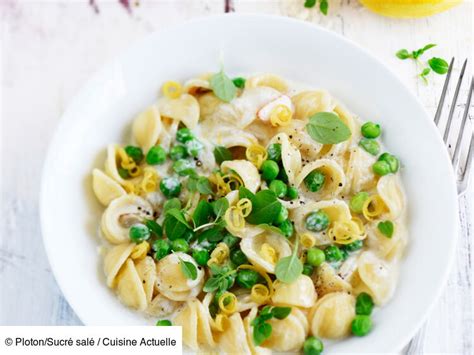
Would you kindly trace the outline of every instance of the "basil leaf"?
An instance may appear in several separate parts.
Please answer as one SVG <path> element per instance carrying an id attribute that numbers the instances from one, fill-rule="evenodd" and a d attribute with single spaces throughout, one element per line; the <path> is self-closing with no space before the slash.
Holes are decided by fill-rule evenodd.
<path id="1" fill-rule="evenodd" d="M 253 332 L 253 340 L 255 345 L 257 346 L 261 345 L 264 341 L 270 337 L 272 332 L 272 327 L 270 324 L 266 323 L 260 323 L 255 326 Z"/>
<path id="2" fill-rule="evenodd" d="M 223 161 L 232 160 L 232 154 L 230 151 L 230 150 L 223 146 L 216 146 L 213 151 L 215 159 L 217 164 L 220 165 Z"/>
<path id="3" fill-rule="evenodd" d="M 306 126 L 306 129 L 309 135 L 316 141 L 323 144 L 336 144 L 345 141 L 350 138 L 351 132 L 345 123 L 333 112 L 320 112 L 310 117 L 309 122 Z"/>
<path id="4" fill-rule="evenodd" d="M 239 190 L 239 197 L 240 199 L 247 198 L 251 200 L 252 201 L 255 197 L 255 196 L 251 191 L 244 187 L 240 187 Z"/>
<path id="5" fill-rule="evenodd" d="M 202 241 L 206 240 L 213 243 L 219 242 L 225 237 L 222 233 L 224 227 L 220 225 L 216 225 L 206 230 L 199 235 L 198 240 L 200 242 L 204 242 Z"/>
<path id="6" fill-rule="evenodd" d="M 320 4 L 319 7 L 321 12 L 325 15 L 329 14 L 328 13 L 328 6 L 329 8 L 328 0 L 320 0 Z"/>
<path id="7" fill-rule="evenodd" d="M 430 44 L 426 45 L 422 48 L 423 52 L 423 53 L 428 50 L 436 46 L 436 44 Z"/>
<path id="8" fill-rule="evenodd" d="M 394 230 L 394 226 L 392 222 L 390 221 L 384 221 L 378 223 L 377 227 L 380 232 L 388 238 L 390 238 L 393 236 Z"/>
<path id="9" fill-rule="evenodd" d="M 219 218 L 223 216 L 228 208 L 229 208 L 229 204 L 228 200 L 224 197 L 223 197 L 211 203 L 212 208 L 216 218 Z"/>
<path id="10" fill-rule="evenodd" d="M 180 238 L 186 234 L 191 228 L 180 210 L 173 208 L 166 212 L 166 216 L 163 224 L 166 235 L 170 240 L 174 240 Z"/>
<path id="11" fill-rule="evenodd" d="M 181 207 L 181 203 L 179 199 L 177 198 L 173 198 L 169 200 L 168 200 L 164 203 L 163 212 L 164 213 L 166 214 L 167 211 L 171 209 L 178 209 L 178 211 Z"/>
<path id="12" fill-rule="evenodd" d="M 303 269 L 303 264 L 297 256 L 298 238 L 292 254 L 292 255 L 283 258 L 278 261 L 275 267 L 275 274 L 277 279 L 285 283 L 291 283 L 297 279 L 302 273 Z"/>
<path id="13" fill-rule="evenodd" d="M 428 75 L 431 71 L 431 69 L 429 68 L 424 68 L 422 72 L 421 71 L 420 76 L 422 76 L 423 77 Z"/>
<path id="14" fill-rule="evenodd" d="M 425 46 L 424 47 L 419 49 L 412 52 L 412 56 L 415 60 L 416 59 L 422 55 L 426 51 L 436 46 L 436 44 L 429 44 Z"/>
<path id="15" fill-rule="evenodd" d="M 183 259 L 179 258 L 180 262 L 181 270 L 184 275 L 187 279 L 196 280 L 197 278 L 197 270 L 194 264 L 190 262 L 184 261 Z"/>
<path id="16" fill-rule="evenodd" d="M 396 52 L 396 56 L 400 59 L 403 60 L 407 59 L 411 57 L 411 55 L 408 51 L 407 49 L 402 49 Z"/>
<path id="17" fill-rule="evenodd" d="M 220 72 L 213 75 L 209 80 L 210 86 L 216 96 L 220 99 L 225 102 L 229 102 L 236 96 L 237 88 L 229 77 L 221 70 Z"/>
<path id="18" fill-rule="evenodd" d="M 232 80 L 232 81 L 237 88 L 243 89 L 245 87 L 246 79 L 242 77 L 237 77 L 233 79 Z"/>
<path id="19" fill-rule="evenodd" d="M 291 312 L 291 307 L 274 307 L 271 312 L 272 312 L 273 317 L 278 319 L 281 320 L 285 319 Z"/>
<path id="20" fill-rule="evenodd" d="M 432 70 L 438 74 L 442 75 L 447 73 L 449 66 L 447 62 L 443 59 L 442 58 L 432 57 L 428 62 L 428 63 Z"/>
<path id="21" fill-rule="evenodd" d="M 145 224 L 151 232 L 155 234 L 156 236 L 161 237 L 163 236 L 163 232 L 162 228 L 156 221 L 152 220 L 147 220 L 146 219 Z"/>
<path id="22" fill-rule="evenodd" d="M 269 224 L 273 223 L 278 216 L 282 207 L 281 203 L 278 200 L 274 192 L 270 190 L 262 190 L 257 193 L 251 200 L 252 204 L 252 211 L 246 219 L 250 224 L 258 225 L 261 224 Z"/>
<path id="23" fill-rule="evenodd" d="M 304 7 L 309 8 L 311 8 L 315 6 L 317 0 L 306 0 L 304 4 Z"/>
<path id="24" fill-rule="evenodd" d="M 212 212 L 212 208 L 210 203 L 204 200 L 201 200 L 198 204 L 194 212 L 192 217 L 194 224 L 196 228 L 204 224 L 209 223 L 211 214 Z"/>
<path id="25" fill-rule="evenodd" d="M 199 193 L 205 195 L 213 194 L 213 193 L 209 180 L 205 177 L 199 177 L 196 184 L 196 188 Z"/>

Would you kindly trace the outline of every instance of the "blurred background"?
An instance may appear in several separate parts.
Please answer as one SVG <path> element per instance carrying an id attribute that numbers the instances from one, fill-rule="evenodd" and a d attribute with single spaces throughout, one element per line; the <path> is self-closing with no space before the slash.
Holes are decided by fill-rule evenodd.
<path id="1" fill-rule="evenodd" d="M 428 112 L 434 116 L 445 76 L 430 72 L 426 82 L 418 75 L 424 67 L 412 60 L 401 60 L 394 54 L 401 49 L 415 50 L 431 43 L 437 44 L 425 59 L 435 56 L 450 61 L 452 57 L 456 58 L 453 77 L 456 81 L 463 61 L 469 57 L 466 76 L 455 113 L 455 120 L 462 114 L 472 72 L 473 34 L 473 1 L 445 0 L 271 0 L 77 0 L 68 1 L 0 0 L 0 94 L 1 124 L 0 129 L 1 197 L 0 230 L 0 325 L 74 325 L 81 324 L 56 285 L 42 244 L 38 207 L 38 200 L 42 166 L 50 139 L 61 115 L 70 100 L 91 75 L 132 43 L 149 33 L 192 19 L 227 12 L 261 13 L 293 17 L 317 24 L 357 42 L 389 66 L 423 103 Z M 460 202 L 461 230 L 459 234 L 456 261 L 446 288 L 423 328 L 406 348 L 407 353 L 447 353 L 472 354 L 473 328 L 473 250 L 473 183 Z M 209 37 L 201 40 L 212 41 L 212 32 Z M 174 53 L 162 53 L 168 57 Z M 469 133 L 473 125 L 468 123 Z M 64 239 L 69 235 L 65 229 Z"/>

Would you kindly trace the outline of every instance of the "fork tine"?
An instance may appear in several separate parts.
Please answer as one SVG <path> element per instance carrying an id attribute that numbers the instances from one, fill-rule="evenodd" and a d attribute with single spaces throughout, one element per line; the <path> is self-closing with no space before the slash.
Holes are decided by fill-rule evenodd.
<path id="1" fill-rule="evenodd" d="M 455 59 L 456 58 L 452 57 L 448 70 L 446 78 L 444 84 L 442 92 L 437 109 L 434 119 L 434 124 L 438 125 L 442 112 L 446 95 L 447 91 L 447 89 L 450 79 L 452 71 L 454 64 Z"/>
<path id="2" fill-rule="evenodd" d="M 474 150 L 474 130 L 473 133 L 471 135 L 469 150 L 467 156 L 466 165 L 463 172 L 462 171 L 461 182 L 462 180 L 463 184 L 469 175 L 469 172 L 471 168 L 473 158 Z"/>
<path id="3" fill-rule="evenodd" d="M 453 161 L 453 165 L 456 166 L 459 158 L 460 153 L 460 149 L 464 131 L 471 102 L 472 95 L 474 88 L 474 77 L 472 78 L 471 79 L 471 84 L 470 86 L 467 100 L 462 119 L 461 125 L 459 129 L 458 137 L 456 143 L 452 161 Z"/>
<path id="4" fill-rule="evenodd" d="M 467 63 L 467 58 L 464 62 L 458 81 L 451 105 L 451 106 L 447 122 L 445 128 L 443 139 L 446 144 L 448 142 L 447 141 L 451 127 L 451 125 L 459 93 Z"/>

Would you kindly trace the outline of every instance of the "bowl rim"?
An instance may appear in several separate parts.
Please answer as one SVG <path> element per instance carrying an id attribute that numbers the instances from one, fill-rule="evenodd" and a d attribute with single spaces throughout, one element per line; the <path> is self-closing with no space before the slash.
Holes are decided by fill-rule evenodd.
<path id="1" fill-rule="evenodd" d="M 46 188 L 49 178 L 48 174 L 53 163 L 52 153 L 59 140 L 60 132 L 68 126 L 71 108 L 88 92 L 96 79 L 104 75 L 109 67 L 118 59 L 124 59 L 134 51 L 155 36 L 163 36 L 186 27 L 191 27 L 197 24 L 215 21 L 220 21 L 231 18 L 236 21 L 243 19 L 260 19 L 264 21 L 279 21 L 319 31 L 353 49 L 360 52 L 367 58 L 375 62 L 384 69 L 390 80 L 397 84 L 410 95 L 423 113 L 423 118 L 432 124 L 428 125 L 436 138 L 438 144 L 445 146 L 437 127 L 433 123 L 427 110 L 416 95 L 412 91 L 394 72 L 388 65 L 358 43 L 319 25 L 302 20 L 279 15 L 264 14 L 226 13 L 199 17 L 153 31 L 139 38 L 118 53 L 112 58 L 101 65 L 98 70 L 94 71 L 74 95 L 61 115 L 49 144 L 43 166 L 41 176 L 39 203 L 39 212 L 41 227 L 41 233 L 46 253 L 55 279 L 66 300 L 82 323 L 87 326 L 87 316 L 82 312 L 82 308 L 77 306 L 76 297 L 71 297 L 71 290 L 66 286 L 66 282 L 59 272 L 59 268 L 55 260 L 51 257 L 53 246 L 46 229 L 47 203 Z M 443 274 L 439 276 L 436 294 L 432 297 L 422 317 L 414 324 L 409 326 L 410 330 L 406 332 L 404 337 L 400 337 L 399 345 L 396 351 L 402 350 L 416 334 L 431 313 L 433 308 L 443 292 L 454 263 L 456 247 L 457 246 L 460 226 L 458 215 L 459 210 L 455 176 L 447 149 L 443 149 L 443 157 L 439 157 L 450 167 L 449 172 L 450 190 L 450 196 L 454 200 L 451 218 L 454 222 L 452 228 L 453 239 L 447 252 L 448 259 L 444 261 L 446 265 Z"/>

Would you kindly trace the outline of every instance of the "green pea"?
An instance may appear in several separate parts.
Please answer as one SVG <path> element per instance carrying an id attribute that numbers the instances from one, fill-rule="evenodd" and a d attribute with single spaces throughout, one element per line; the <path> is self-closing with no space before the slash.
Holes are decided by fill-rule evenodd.
<path id="1" fill-rule="evenodd" d="M 324 251 L 326 261 L 330 262 L 334 262 L 341 261 L 344 259 L 344 256 L 340 249 L 337 246 L 333 245 L 329 245 Z"/>
<path id="2" fill-rule="evenodd" d="M 377 161 L 372 165 L 372 169 L 375 174 L 382 176 L 389 174 L 391 172 L 390 169 L 390 165 L 385 161 Z"/>
<path id="3" fill-rule="evenodd" d="M 200 151 L 204 148 L 204 145 L 198 140 L 194 138 L 190 140 L 188 140 L 185 144 L 186 150 L 189 155 L 193 157 L 197 157 L 198 156 Z"/>
<path id="4" fill-rule="evenodd" d="M 376 138 L 380 136 L 381 132 L 381 130 L 380 125 L 372 122 L 365 122 L 361 127 L 361 131 L 362 135 L 366 138 Z"/>
<path id="5" fill-rule="evenodd" d="M 181 143 L 185 143 L 190 140 L 194 138 L 194 136 L 190 129 L 188 128 L 182 128 L 178 130 L 176 134 L 176 140 Z"/>
<path id="6" fill-rule="evenodd" d="M 179 238 L 174 240 L 171 242 L 171 249 L 176 252 L 186 252 L 189 250 L 189 246 L 188 242 L 184 239 L 183 238 Z"/>
<path id="7" fill-rule="evenodd" d="M 153 243 L 153 249 L 155 250 L 155 254 L 154 256 L 156 260 L 159 260 L 170 254 L 171 250 L 171 246 L 169 241 L 165 239 L 161 239 L 156 241 Z"/>
<path id="8" fill-rule="evenodd" d="M 352 252 L 361 249 L 363 246 L 363 241 L 361 240 L 357 240 L 353 242 L 345 245 L 342 247 L 340 248 L 345 250 L 348 252 Z"/>
<path id="9" fill-rule="evenodd" d="M 391 174 L 392 173 L 396 173 L 398 171 L 399 167 L 399 161 L 397 157 L 388 153 L 383 153 L 378 159 L 378 161 L 383 161 L 387 163 L 389 165 Z"/>
<path id="10" fill-rule="evenodd" d="M 366 192 L 359 192 L 353 196 L 350 201 L 349 206 L 352 211 L 356 213 L 362 213 L 364 202 L 369 198 L 369 194 Z"/>
<path id="11" fill-rule="evenodd" d="M 273 144 L 271 144 L 267 149 L 268 159 L 273 161 L 278 162 L 281 160 L 281 144 L 277 143 Z"/>
<path id="12" fill-rule="evenodd" d="M 188 156 L 187 151 L 185 147 L 181 145 L 176 145 L 171 148 L 169 154 L 171 160 L 176 161 L 180 159 L 186 158 Z"/>
<path id="13" fill-rule="evenodd" d="M 287 193 L 287 186 L 283 181 L 279 180 L 274 180 L 270 183 L 269 188 L 272 192 L 273 191 L 278 198 L 284 198 Z"/>
<path id="14" fill-rule="evenodd" d="M 283 235 L 287 238 L 289 238 L 293 235 L 294 231 L 294 227 L 292 222 L 288 219 L 286 220 L 277 227 L 282 231 Z"/>
<path id="15" fill-rule="evenodd" d="M 185 176 L 192 175 L 195 171 L 195 166 L 193 162 L 189 160 L 185 159 L 179 159 L 173 163 L 173 170 L 180 176 Z"/>
<path id="16" fill-rule="evenodd" d="M 349 257 L 349 253 L 346 249 L 341 247 L 341 248 L 338 249 L 340 250 L 342 255 L 342 259 L 343 261 L 347 259 Z"/>
<path id="17" fill-rule="evenodd" d="M 233 251 L 232 250 L 230 257 L 231 261 L 237 266 L 248 263 L 248 260 L 246 256 L 241 249 L 237 249 Z"/>
<path id="18" fill-rule="evenodd" d="M 200 249 L 202 250 L 194 250 L 192 255 L 198 265 L 205 266 L 207 266 L 207 263 L 210 258 L 210 254 L 208 250 L 204 249 Z"/>
<path id="19" fill-rule="evenodd" d="M 137 164 L 141 162 L 143 160 L 144 156 L 142 149 L 140 147 L 132 146 L 128 145 L 130 146 L 126 146 L 124 149 L 128 156 L 132 158 Z"/>
<path id="20" fill-rule="evenodd" d="M 312 275 L 314 271 L 314 267 L 311 265 L 307 263 L 305 265 L 304 263 L 303 270 L 303 274 L 305 275 L 310 276 Z"/>
<path id="21" fill-rule="evenodd" d="M 316 267 L 321 265 L 325 260 L 326 259 L 325 254 L 321 249 L 315 247 L 313 248 L 308 249 L 307 254 L 307 260 L 306 258 L 307 263 L 311 265 Z"/>
<path id="22" fill-rule="evenodd" d="M 316 192 L 320 190 L 323 186 L 325 182 L 325 175 L 319 171 L 317 170 L 313 170 L 309 175 L 305 177 L 304 181 L 306 186 L 308 190 L 312 192 Z"/>
<path id="23" fill-rule="evenodd" d="M 260 274 L 257 272 L 253 270 L 242 269 L 238 271 L 236 280 L 238 285 L 242 287 L 247 289 L 251 289 L 256 283 L 258 283 L 261 278 Z"/>
<path id="24" fill-rule="evenodd" d="M 363 315 L 356 315 L 356 316 L 352 322 L 351 327 L 352 333 L 357 336 L 364 336 L 368 334 L 371 331 L 372 327 L 372 321 L 370 317 L 371 316 Z"/>
<path id="25" fill-rule="evenodd" d="M 304 355 L 319 355 L 323 352 L 324 348 L 323 344 L 321 340 L 313 336 L 309 336 L 306 340 L 303 345 L 303 351 Z"/>
<path id="26" fill-rule="evenodd" d="M 129 237 L 132 242 L 136 243 L 140 243 L 150 238 L 150 230 L 144 224 L 138 223 L 133 225 L 132 225 L 130 229 L 129 230 Z"/>
<path id="27" fill-rule="evenodd" d="M 120 168 L 119 166 L 118 171 L 119 174 L 122 179 L 126 179 L 130 178 L 130 174 L 129 174 L 128 170 L 125 169 L 121 167 Z"/>
<path id="28" fill-rule="evenodd" d="M 172 326 L 172 322 L 169 320 L 159 320 L 158 322 L 157 320 L 156 326 Z"/>
<path id="29" fill-rule="evenodd" d="M 146 156 L 146 163 L 150 165 L 159 165 L 164 163 L 166 159 L 166 151 L 160 146 L 153 146 L 148 152 Z"/>
<path id="30" fill-rule="evenodd" d="M 356 305 L 355 309 L 357 315 L 365 315 L 369 316 L 372 312 L 374 305 L 372 298 L 368 293 L 362 292 L 357 296 L 356 301 Z"/>
<path id="31" fill-rule="evenodd" d="M 281 224 L 288 219 L 288 212 L 287 208 L 286 208 L 282 205 L 280 209 L 280 211 L 277 217 L 274 222 L 276 225 L 280 225 Z"/>
<path id="32" fill-rule="evenodd" d="M 279 171 L 280 170 L 278 165 L 275 161 L 271 160 L 265 160 L 261 166 L 262 178 L 267 181 L 271 181 L 275 179 L 278 175 Z"/>
<path id="33" fill-rule="evenodd" d="M 379 143 L 375 140 L 370 139 L 366 138 L 362 138 L 359 142 L 359 146 L 361 146 L 364 150 L 370 154 L 375 156 L 379 153 L 380 149 Z"/>
<path id="34" fill-rule="evenodd" d="M 242 77 L 237 77 L 233 79 L 232 80 L 233 84 L 238 88 L 243 89 L 245 86 L 246 79 Z"/>
<path id="35" fill-rule="evenodd" d="M 230 234 L 228 234 L 224 236 L 223 241 L 229 248 L 230 249 L 231 249 L 235 246 L 240 242 L 240 238 L 237 237 Z"/>
<path id="36" fill-rule="evenodd" d="M 181 184 L 177 178 L 173 177 L 165 177 L 160 183 L 160 189 L 165 196 L 165 197 L 169 198 L 176 197 L 180 194 L 181 190 Z"/>
<path id="37" fill-rule="evenodd" d="M 319 232 L 324 230 L 327 229 L 330 223 L 329 216 L 324 211 L 320 210 L 318 210 L 307 215 L 305 225 L 308 230 Z"/>
<path id="38" fill-rule="evenodd" d="M 288 187 L 287 192 L 287 196 L 290 200 L 294 200 L 294 199 L 298 198 L 298 189 L 294 187 Z"/>

